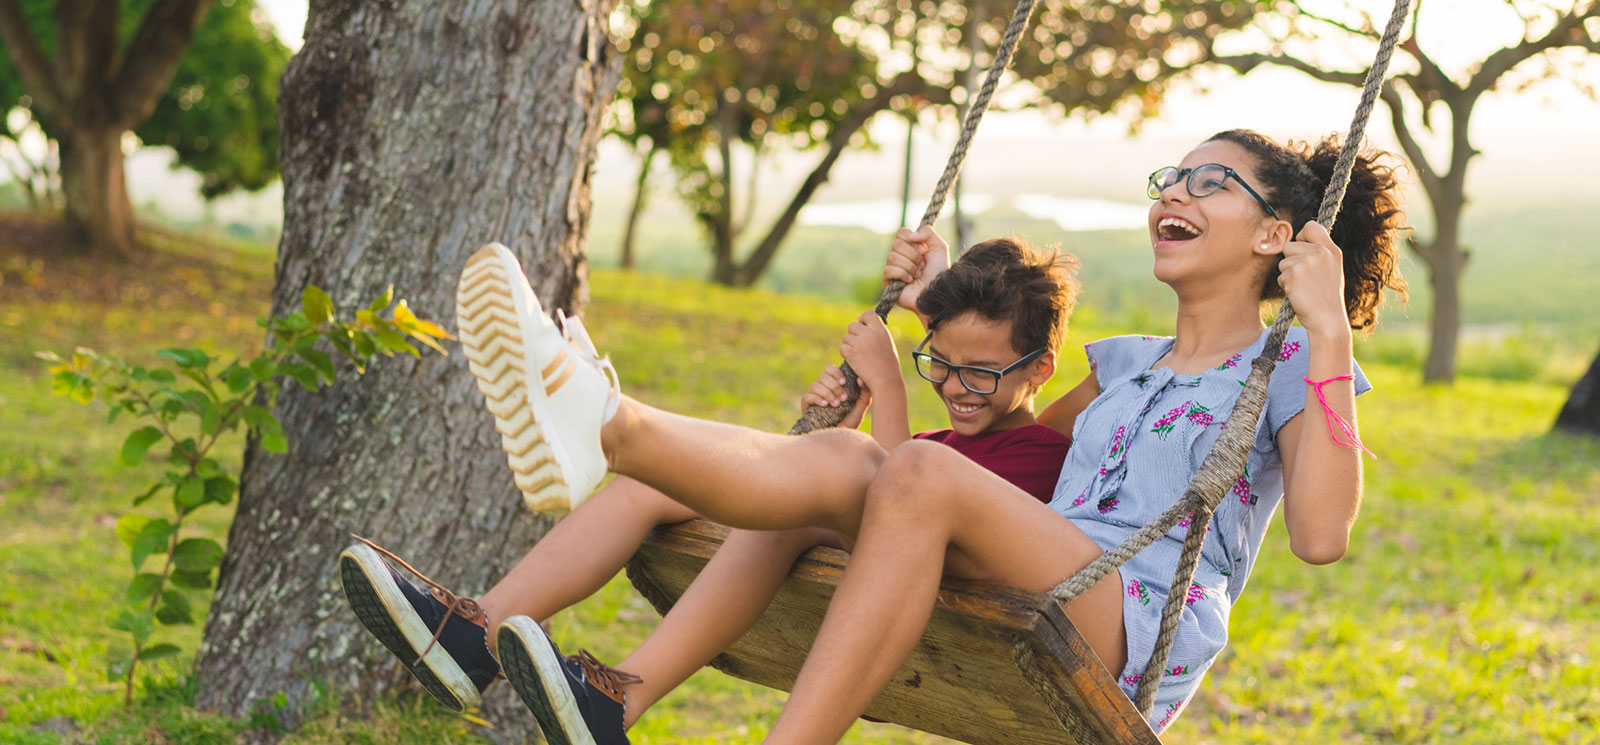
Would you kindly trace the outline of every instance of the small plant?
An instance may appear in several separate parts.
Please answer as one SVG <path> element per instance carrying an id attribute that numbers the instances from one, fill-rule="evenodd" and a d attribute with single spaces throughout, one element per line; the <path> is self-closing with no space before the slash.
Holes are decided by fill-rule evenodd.
<path id="1" fill-rule="evenodd" d="M 251 360 L 236 359 L 223 365 L 199 349 L 166 348 L 157 353 L 166 365 L 150 369 L 81 348 L 67 358 L 44 351 L 38 356 L 53 363 L 53 393 L 87 404 L 99 397 L 110 406 L 108 425 L 124 415 L 149 423 L 129 433 L 119 452 L 121 464 L 137 466 L 159 442 L 168 448 L 168 468 L 159 480 L 131 501 L 135 508 L 160 495 L 170 495 L 172 516 L 157 518 L 130 512 L 115 522 L 116 537 L 127 547 L 134 574 L 110 628 L 130 635 L 133 649 L 108 660 L 108 678 L 124 680 L 124 705 L 131 703 L 135 669 L 140 662 L 174 656 L 182 650 L 172 643 L 149 644 L 155 625 L 191 625 L 196 622 L 189 593 L 213 587 L 213 572 L 223 559 L 223 548 L 210 538 L 182 536 L 185 521 L 202 506 L 229 504 L 238 488 L 234 472 L 210 455 L 220 438 L 243 427 L 269 452 L 287 453 L 288 443 L 279 421 L 271 413 L 286 378 L 313 392 L 334 381 L 337 368 L 332 356 L 318 347 L 324 340 L 361 374 L 373 357 L 401 352 L 421 356 L 413 339 L 444 354 L 436 339 L 451 337 L 439 324 L 416 317 L 403 299 L 395 303 L 392 286 L 351 321 L 337 321 L 331 300 L 325 291 L 310 285 L 302 295 L 302 311 L 257 322 L 270 333 L 265 348 Z M 162 557 L 157 571 L 143 571 L 154 557 Z"/>

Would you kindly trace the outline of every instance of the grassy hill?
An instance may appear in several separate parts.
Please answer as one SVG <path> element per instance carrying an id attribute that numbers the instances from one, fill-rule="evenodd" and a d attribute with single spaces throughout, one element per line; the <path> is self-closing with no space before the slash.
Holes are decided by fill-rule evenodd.
<path id="1" fill-rule="evenodd" d="M 1291 556 L 1280 524 L 1269 535 L 1260 566 L 1232 617 L 1230 647 L 1166 742 L 1590 743 L 1600 721 L 1600 523 L 1600 442 L 1545 434 L 1566 392 L 1533 354 L 1525 362 L 1537 369 L 1517 380 L 1469 375 L 1453 388 L 1421 388 L 1412 370 L 1361 357 L 1377 389 L 1362 399 L 1363 438 L 1382 458 L 1367 465 L 1367 496 L 1348 559 L 1326 568 L 1302 565 Z M 199 631 L 166 632 L 186 653 L 147 668 L 131 711 L 103 675 L 107 647 L 119 640 L 104 627 L 130 572 L 111 525 L 157 466 L 132 471 L 114 462 L 127 425 L 106 426 L 104 410 L 53 397 L 34 351 L 87 345 L 141 359 L 174 342 L 229 354 L 260 344 L 254 317 L 265 310 L 272 254 L 258 247 L 194 242 L 180 235 L 157 235 L 153 256 L 137 265 L 43 262 L 16 238 L 37 225 L 0 223 L 0 515 L 0 735 L 0 742 L 233 743 L 253 726 L 191 710 L 195 682 L 186 676 Z M 798 392 L 835 353 L 839 333 L 859 307 L 757 291 L 736 292 L 683 280 L 596 270 L 586 323 L 618 365 L 626 392 L 670 409 L 781 432 L 792 421 Z M 769 728 L 784 697 L 704 670 L 647 716 L 632 735 L 635 743 L 750 741 Z M 287 743 L 478 743 L 477 726 L 416 699 L 382 702 L 371 718 L 355 718 L 353 702 L 324 701 L 317 715 Z M 655 614 L 618 578 L 598 598 L 554 620 L 557 640 L 614 661 L 645 637 Z M 1067 348 L 1106 334 L 1160 330 L 1170 322 L 1142 288 L 1113 313 L 1092 289 Z M 940 741 L 891 726 L 861 723 L 847 743 L 927 743 Z M 914 386 L 914 426 L 930 429 L 942 423 L 930 392 Z M 1047 399 L 1086 372 L 1081 357 L 1068 351 Z M 903 352 L 918 334 L 903 313 L 893 323 Z M 201 529 L 222 540 L 228 516 L 216 510 Z M 424 315 L 447 316 L 448 308 L 420 308 Z"/>

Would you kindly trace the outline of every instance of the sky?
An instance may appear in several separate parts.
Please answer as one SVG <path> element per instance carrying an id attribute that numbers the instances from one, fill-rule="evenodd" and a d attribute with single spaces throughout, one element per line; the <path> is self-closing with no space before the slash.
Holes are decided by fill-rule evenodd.
<path id="1" fill-rule="evenodd" d="M 985 118 L 963 173 L 969 193 L 1046 194 L 1062 197 L 1099 197 L 1133 204 L 1142 199 L 1142 176 L 1166 163 L 1178 161 L 1187 149 L 1215 131 L 1244 126 L 1280 139 L 1310 139 L 1347 128 L 1358 92 L 1355 88 L 1318 83 L 1287 69 L 1264 67 L 1246 76 L 1214 70 L 1170 92 L 1159 117 L 1148 121 L 1131 137 L 1126 120 L 1110 118 L 1089 122 L 1029 112 L 997 112 Z M 1473 163 L 1471 185 L 1479 198 L 1556 198 L 1593 179 L 1573 173 L 1572 162 L 1600 164 L 1600 104 L 1583 97 L 1568 80 L 1539 84 L 1526 92 L 1490 93 L 1475 110 L 1471 136 L 1484 155 Z M 1431 0 L 1425 7 L 1419 44 L 1446 70 L 1463 70 L 1497 48 L 1518 40 L 1523 24 L 1502 0 Z M 880 116 L 871 129 L 879 150 L 848 153 L 836 166 L 831 181 L 816 196 L 817 203 L 858 202 L 898 198 L 906 126 L 903 120 Z M 615 142 L 605 142 L 596 164 L 595 203 L 597 212 L 619 211 L 629 195 L 636 166 L 633 156 Z M 914 133 L 914 183 L 932 184 L 954 139 L 955 122 L 929 122 Z M 298 50 L 307 10 L 306 0 L 257 0 L 285 43 Z M 776 196 L 804 177 L 817 155 L 804 153 L 763 162 L 776 182 L 762 192 Z M 1371 46 L 1328 48 L 1317 53 L 1350 69 L 1365 69 L 1371 54 Z M 270 193 L 219 206 L 222 212 L 256 213 L 278 196 Z M 1379 147 L 1398 149 L 1381 107 L 1368 130 Z M 1392 6 L 1389 0 L 1351 0 L 1382 22 Z M 131 167 L 137 180 L 162 179 L 155 167 Z M 1600 61 L 1583 68 L 1591 83 L 1600 85 Z M 1322 3 L 1332 13 L 1346 4 L 1341 0 Z"/>

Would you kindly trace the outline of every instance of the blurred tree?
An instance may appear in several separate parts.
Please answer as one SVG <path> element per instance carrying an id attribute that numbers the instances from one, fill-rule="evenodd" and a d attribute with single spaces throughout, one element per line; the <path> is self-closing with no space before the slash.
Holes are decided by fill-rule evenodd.
<path id="1" fill-rule="evenodd" d="M 1600 353 L 1598 353 L 1586 372 L 1573 386 L 1569 397 L 1555 421 L 1555 428 L 1574 433 L 1600 436 Z"/>
<path id="2" fill-rule="evenodd" d="M 1521 27 L 1520 38 L 1460 71 L 1447 71 L 1424 48 L 1417 35 L 1425 28 L 1418 3 L 1397 54 L 1396 70 L 1382 92 L 1396 138 L 1420 181 L 1433 212 L 1433 235 L 1428 239 L 1408 242 L 1428 272 L 1433 303 L 1429 352 L 1423 370 L 1425 383 L 1448 383 L 1455 379 L 1457 341 L 1462 319 L 1460 283 L 1471 255 L 1461 233 L 1468 165 L 1480 152 L 1471 141 L 1470 122 L 1475 107 L 1487 92 L 1504 88 L 1525 88 L 1544 80 L 1559 79 L 1594 98 L 1593 67 L 1585 57 L 1600 52 L 1600 0 L 1554 3 L 1537 0 L 1503 0 Z M 1372 49 L 1386 20 L 1348 3 L 1333 12 L 1319 10 L 1327 3 L 1279 2 L 1277 11 L 1263 25 L 1270 52 L 1211 55 L 1210 60 L 1245 73 L 1263 64 L 1285 66 L 1322 81 L 1362 87 L 1366 71 L 1319 60 L 1319 55 L 1344 53 L 1358 43 Z M 1437 135 L 1442 141 L 1431 158 L 1426 136 Z M 1448 34 L 1437 37 L 1441 47 L 1454 41 Z"/>
<path id="3" fill-rule="evenodd" d="M 179 164 L 201 173 L 203 194 L 208 198 L 236 189 L 258 189 L 272 181 L 277 171 L 277 122 L 274 108 L 278 81 L 289 54 L 266 25 L 258 22 L 253 0 L 211 0 L 0 0 L 0 40 L 8 54 L 0 57 L 0 109 L 25 109 L 27 116 L 9 118 L 0 135 L 14 144 L 33 123 L 57 146 L 60 192 L 66 220 L 82 248 L 128 256 L 135 249 L 135 222 L 123 171 L 125 135 L 132 130 L 145 143 L 173 147 Z"/>
<path id="4" fill-rule="evenodd" d="M 827 180 L 833 164 L 849 146 L 869 144 L 864 127 L 880 112 L 956 106 L 969 98 L 963 70 L 988 67 L 1015 4 L 1009 0 L 717 0 L 689 5 L 642 1 L 632 8 L 631 33 L 618 42 L 628 57 L 618 98 L 637 111 L 643 103 L 662 113 L 665 122 L 622 116 L 615 133 L 639 145 L 648 162 L 655 152 L 666 152 L 678 176 L 680 190 L 711 240 L 713 280 L 732 285 L 750 285 L 765 271 L 807 202 Z M 1017 54 L 1014 79 L 1025 82 L 1031 92 L 994 103 L 995 108 L 1045 108 L 1059 112 L 1125 113 L 1135 118 L 1156 112 L 1169 73 L 1206 57 L 1212 37 L 1248 24 L 1258 4 L 1251 0 L 1065 0 L 1043 6 Z M 757 211 L 754 191 L 764 153 L 781 148 L 824 152 L 772 222 L 740 258 L 736 247 Z M 745 154 L 747 186 L 741 191 L 735 177 L 734 152 Z M 648 120 L 662 137 L 642 137 L 642 127 Z"/>

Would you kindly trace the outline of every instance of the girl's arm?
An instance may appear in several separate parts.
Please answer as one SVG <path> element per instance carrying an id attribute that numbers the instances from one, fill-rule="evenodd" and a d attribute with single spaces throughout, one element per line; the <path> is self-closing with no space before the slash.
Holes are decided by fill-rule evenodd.
<path id="1" fill-rule="evenodd" d="M 1362 497 L 1361 451 L 1335 442 L 1330 434 L 1327 417 L 1313 387 L 1307 384 L 1305 409 L 1281 427 L 1276 438 L 1283 458 L 1285 487 L 1284 515 L 1294 555 L 1311 564 L 1329 564 L 1344 557 Z M 1352 373 L 1351 338 L 1347 329 L 1342 338 L 1336 336 L 1310 339 L 1309 378 L 1319 381 Z M 1337 380 L 1322 386 L 1329 407 L 1356 428 L 1356 412 L 1353 380 Z"/>
<path id="2" fill-rule="evenodd" d="M 1083 380 L 1067 393 L 1046 407 L 1036 418 L 1039 423 L 1049 426 L 1066 436 L 1071 437 L 1076 418 L 1099 393 L 1100 389 L 1095 372 L 1091 371 Z"/>
<path id="3" fill-rule="evenodd" d="M 1344 556 L 1361 500 L 1362 470 L 1359 450 L 1334 441 L 1327 415 L 1313 386 L 1307 384 L 1303 411 L 1280 427 L 1277 438 L 1284 465 L 1284 512 L 1293 552 L 1309 564 L 1333 563 Z M 1342 253 L 1321 225 L 1311 221 L 1283 249 L 1279 282 L 1298 314 L 1309 339 L 1308 378 L 1316 382 L 1353 374 L 1352 339 L 1343 294 Z M 1322 386 L 1329 408 L 1350 423 L 1353 432 L 1356 422 L 1353 380 L 1335 380 Z"/>

